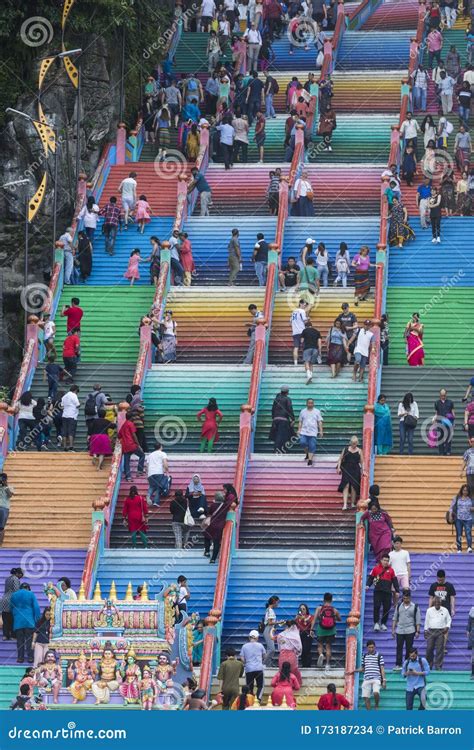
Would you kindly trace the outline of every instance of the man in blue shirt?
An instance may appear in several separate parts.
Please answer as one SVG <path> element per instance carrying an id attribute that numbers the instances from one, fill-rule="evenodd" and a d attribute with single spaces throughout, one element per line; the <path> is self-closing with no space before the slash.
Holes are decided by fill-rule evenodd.
<path id="1" fill-rule="evenodd" d="M 419 656 L 418 651 L 415 647 L 410 650 L 409 658 L 404 663 L 402 671 L 402 675 L 406 680 L 406 710 L 410 711 L 413 710 L 415 696 L 418 695 L 420 700 L 419 710 L 426 710 L 426 678 L 430 671 L 429 665 L 427 661 L 424 657 Z"/>
<path id="2" fill-rule="evenodd" d="M 427 216 L 428 218 L 428 201 L 431 196 L 431 181 L 428 177 L 424 177 L 422 185 L 419 186 L 417 190 L 416 200 L 419 211 L 421 225 L 422 229 L 427 229 L 428 225 Z"/>
<path id="3" fill-rule="evenodd" d="M 209 216 L 209 207 L 211 200 L 211 189 L 203 174 L 195 167 L 191 170 L 192 178 L 188 186 L 188 194 L 192 193 L 195 188 L 198 191 L 200 198 L 201 205 L 200 216 Z"/>
<path id="4" fill-rule="evenodd" d="M 22 583 L 19 590 L 13 593 L 10 600 L 11 610 L 13 617 L 13 629 L 17 642 L 17 663 L 23 663 L 26 656 L 28 662 L 33 663 L 34 659 L 32 645 L 33 634 L 37 623 L 41 615 L 40 609 L 35 595 L 31 590 L 29 584 Z"/>

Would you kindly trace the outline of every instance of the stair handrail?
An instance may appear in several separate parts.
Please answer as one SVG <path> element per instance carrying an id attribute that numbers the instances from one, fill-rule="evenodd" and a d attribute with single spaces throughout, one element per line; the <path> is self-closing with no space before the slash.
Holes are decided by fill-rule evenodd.
<path id="1" fill-rule="evenodd" d="M 344 0 L 338 0 L 337 15 L 334 33 L 331 39 L 325 42 L 323 50 L 324 55 L 323 64 L 321 68 L 319 81 L 325 79 L 327 75 L 332 73 L 335 67 L 340 46 L 346 26 L 345 19 Z M 319 117 L 319 82 L 318 84 L 318 94 L 311 97 L 307 120 L 307 130 L 313 137 L 317 132 Z"/>
<path id="2" fill-rule="evenodd" d="M 198 197 L 198 192 L 195 188 L 191 193 L 183 192 L 182 185 L 186 179 L 187 186 L 187 179 L 183 174 L 179 179 L 178 183 L 177 206 L 176 221 L 175 219 L 174 229 L 181 230 L 183 224 L 186 219 L 192 216 Z M 194 166 L 201 173 L 205 174 L 209 163 L 209 154 L 210 136 L 209 125 L 202 124 L 200 134 L 200 146 L 198 156 Z"/>
<path id="3" fill-rule="evenodd" d="M 361 479 L 360 500 L 357 507 L 354 567 L 351 608 L 347 621 L 345 676 L 345 694 L 352 708 L 357 708 L 359 677 L 354 671 L 362 655 L 363 619 L 365 604 L 365 590 L 364 581 L 366 577 L 368 561 L 368 541 L 365 526 L 360 525 L 360 518 L 368 497 L 370 485 L 373 481 L 375 465 L 374 442 L 374 410 L 376 397 L 381 385 L 382 368 L 380 342 L 380 324 L 386 301 L 389 249 L 388 241 L 389 209 L 386 191 L 389 181 L 388 176 L 381 179 L 379 240 L 377 247 L 374 319 L 374 337 L 370 352 L 369 365 L 367 403 L 364 409 L 363 438 L 363 473 Z M 399 165 L 400 153 L 400 138 L 399 129 L 405 117 L 409 102 L 409 93 L 403 87 L 410 86 L 408 82 L 402 84 L 402 91 L 399 124 L 392 127 L 389 158 L 389 165 Z M 411 40 L 410 53 L 409 72 L 415 70 L 419 56 L 419 47 L 424 34 L 424 26 L 425 4 L 420 2 L 417 33 L 417 37 Z"/>

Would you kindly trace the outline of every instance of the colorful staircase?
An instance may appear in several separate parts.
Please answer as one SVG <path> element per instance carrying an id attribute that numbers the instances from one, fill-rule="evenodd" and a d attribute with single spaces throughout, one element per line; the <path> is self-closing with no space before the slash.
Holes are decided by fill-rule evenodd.
<path id="1" fill-rule="evenodd" d="M 384 32 L 392 30 L 399 31 L 416 29 L 418 21 L 418 5 L 411 0 L 384 0 L 368 19 L 362 26 L 362 31 L 375 31 Z"/>
<path id="2" fill-rule="evenodd" d="M 402 71 L 406 70 L 408 60 L 410 41 L 416 27 L 416 22 L 411 31 L 366 31 L 362 32 L 352 31 L 346 31 L 343 37 L 337 60 L 337 70 L 342 71 L 383 69 L 392 70 L 398 69 Z"/>

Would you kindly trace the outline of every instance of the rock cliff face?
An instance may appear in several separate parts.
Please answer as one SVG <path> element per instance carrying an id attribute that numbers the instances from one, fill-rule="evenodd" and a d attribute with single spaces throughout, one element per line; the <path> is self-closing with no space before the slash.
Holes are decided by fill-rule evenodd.
<path id="1" fill-rule="evenodd" d="M 0 265 L 2 275 L 0 293 L 3 297 L 3 328 L 0 347 L 0 386 L 15 382 L 23 338 L 23 314 L 20 297 L 24 282 L 24 222 L 26 197 L 34 194 L 44 171 L 48 174 L 47 192 L 42 206 L 30 228 L 28 284 L 46 282 L 51 268 L 53 241 L 53 200 L 54 156 L 50 154 L 46 160 L 40 141 L 32 124 L 17 116 L 11 119 L 0 136 L 0 174 L 1 184 L 28 178 L 29 184 L 0 190 Z M 81 169 L 89 176 L 93 175 L 105 143 L 115 138 L 119 114 L 120 62 L 119 57 L 120 43 L 114 44 L 98 36 L 76 39 L 70 48 L 82 48 L 85 52 L 81 59 L 80 140 Z M 75 184 L 77 106 L 77 94 L 65 72 L 62 61 L 51 66 L 44 83 L 41 100 L 44 112 L 58 132 L 57 236 L 69 222 L 74 204 Z M 37 101 L 33 95 L 25 95 L 9 105 L 37 118 Z M 42 56 L 48 55 L 42 48 Z"/>

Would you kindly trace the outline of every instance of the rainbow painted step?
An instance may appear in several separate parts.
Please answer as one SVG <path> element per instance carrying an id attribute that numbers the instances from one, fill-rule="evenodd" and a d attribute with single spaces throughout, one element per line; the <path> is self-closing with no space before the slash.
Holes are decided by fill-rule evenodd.
<path id="1" fill-rule="evenodd" d="M 336 66 L 338 71 L 365 70 L 392 70 L 396 69 L 403 71 L 407 70 L 409 55 L 410 39 L 415 34 L 416 24 L 412 31 L 405 30 L 401 31 L 346 31 L 342 39 L 338 54 Z"/>

